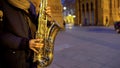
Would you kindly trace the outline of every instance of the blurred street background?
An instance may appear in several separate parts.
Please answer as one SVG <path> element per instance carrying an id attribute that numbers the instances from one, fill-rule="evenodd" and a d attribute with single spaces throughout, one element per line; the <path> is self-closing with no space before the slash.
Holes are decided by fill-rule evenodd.
<path id="1" fill-rule="evenodd" d="M 100 26 L 71 26 L 73 27 L 69 29 L 67 26 L 66 29 L 64 31 L 60 31 L 57 36 L 55 40 L 54 51 L 54 59 L 52 63 L 48 68 L 120 68 L 120 34 L 117 34 L 113 27 L 113 26 L 108 27 Z"/>

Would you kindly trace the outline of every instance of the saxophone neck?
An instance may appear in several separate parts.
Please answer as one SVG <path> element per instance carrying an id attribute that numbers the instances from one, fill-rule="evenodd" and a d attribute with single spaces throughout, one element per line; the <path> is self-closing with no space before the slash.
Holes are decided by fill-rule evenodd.
<path id="1" fill-rule="evenodd" d="M 54 20 L 53 22 L 52 20 L 52 24 L 57 26 L 58 28 L 62 29 L 62 28 L 58 22 Z"/>

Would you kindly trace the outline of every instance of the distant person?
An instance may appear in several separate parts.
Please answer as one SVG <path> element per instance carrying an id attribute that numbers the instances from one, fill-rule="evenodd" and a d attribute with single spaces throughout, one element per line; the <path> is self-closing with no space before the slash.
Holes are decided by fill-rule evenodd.
<path id="1" fill-rule="evenodd" d="M 67 17 L 66 15 L 65 21 L 68 26 L 65 27 L 68 27 L 69 29 L 73 29 L 72 28 L 74 24 L 74 19 L 73 15 L 69 14 L 68 15 Z"/>
<path id="2" fill-rule="evenodd" d="M 73 15 L 69 14 L 68 15 L 66 18 L 66 23 L 70 24 L 74 24 L 74 19 Z"/>
<path id="3" fill-rule="evenodd" d="M 109 25 L 108 17 L 106 17 L 106 21 L 105 24 L 106 22 L 105 26 L 108 27 Z"/>

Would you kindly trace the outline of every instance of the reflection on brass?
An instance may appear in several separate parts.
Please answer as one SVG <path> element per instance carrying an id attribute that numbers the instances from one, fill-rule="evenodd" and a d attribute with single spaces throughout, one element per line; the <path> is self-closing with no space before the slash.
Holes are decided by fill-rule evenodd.
<path id="1" fill-rule="evenodd" d="M 47 25 L 49 16 L 48 18 L 47 16 L 44 11 L 45 11 L 45 7 L 49 4 L 46 3 L 50 3 L 46 0 L 41 0 L 41 6 L 40 4 L 39 14 L 40 12 L 38 19 L 38 26 L 37 31 L 35 36 L 37 36 L 34 38 L 38 38 L 43 39 L 43 43 L 44 45 L 41 49 L 41 46 L 38 50 L 37 48 L 38 52 L 39 53 L 34 53 L 34 59 L 33 57 L 34 61 L 33 62 L 37 63 L 37 68 L 43 68 L 48 66 L 52 63 L 53 59 L 54 55 L 53 57 L 54 53 L 53 55 L 54 48 L 54 44 L 55 38 L 60 29 L 61 27 L 62 29 L 61 25 L 58 24 L 60 24 L 60 20 L 62 20 L 62 15 L 61 14 L 63 13 L 56 13 L 56 15 L 53 13 L 54 14 L 52 18 L 54 19 L 54 20 L 49 27 Z M 58 11 L 59 10 L 55 11 L 58 12 Z M 55 10 L 57 9 L 56 7 Z M 60 17 L 57 17 L 58 16 Z"/>

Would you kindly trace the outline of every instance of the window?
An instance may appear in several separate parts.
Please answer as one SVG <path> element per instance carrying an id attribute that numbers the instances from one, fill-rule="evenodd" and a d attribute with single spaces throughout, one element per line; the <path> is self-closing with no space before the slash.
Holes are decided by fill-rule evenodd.
<path id="1" fill-rule="evenodd" d="M 89 9 L 89 4 L 87 2 L 86 6 L 86 10 L 88 13 Z"/>
<path id="2" fill-rule="evenodd" d="M 82 12 L 85 12 L 85 7 L 83 3 L 82 6 Z"/>
<path id="3" fill-rule="evenodd" d="M 94 10 L 92 1 L 91 3 L 91 11 L 93 11 Z"/>

